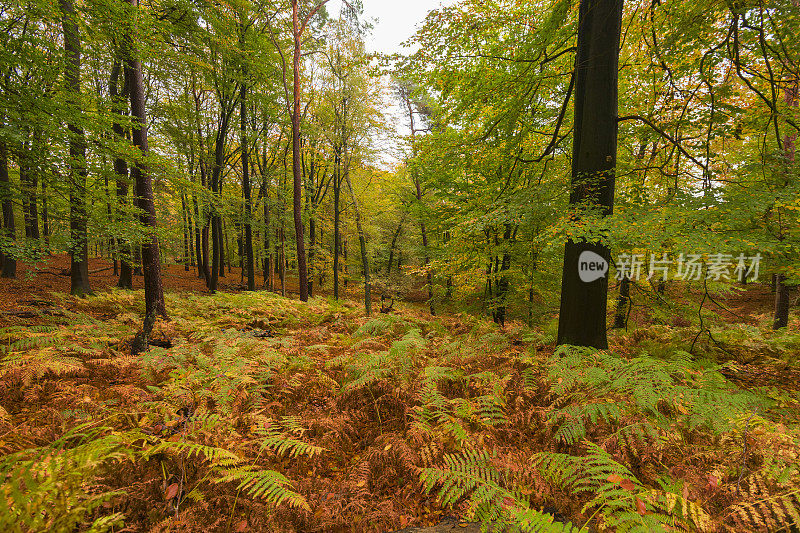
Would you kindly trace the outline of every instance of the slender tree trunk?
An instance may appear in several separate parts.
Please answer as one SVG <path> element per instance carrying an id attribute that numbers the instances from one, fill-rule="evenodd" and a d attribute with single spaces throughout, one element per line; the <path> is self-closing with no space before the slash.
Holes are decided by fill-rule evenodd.
<path id="1" fill-rule="evenodd" d="M 187 273 L 190 269 L 190 252 L 189 237 L 190 231 L 185 192 L 181 191 L 182 213 L 183 235 L 183 256 L 184 269 Z"/>
<path id="2" fill-rule="evenodd" d="M 5 141 L 0 138 L 0 199 L 2 203 L 3 233 L 8 242 L 0 250 L 0 259 L 2 259 L 2 271 L 0 274 L 3 278 L 16 278 L 16 258 L 12 255 L 5 253 L 4 249 L 10 248 L 16 244 L 16 233 L 11 186 L 8 170 L 8 155 Z"/>
<path id="3" fill-rule="evenodd" d="M 281 295 L 285 297 L 286 295 L 286 280 L 285 276 L 286 272 L 285 239 L 285 232 L 282 220 L 280 231 L 280 248 L 279 261 L 279 276 L 281 283 Z"/>
<path id="4" fill-rule="evenodd" d="M 86 190 L 87 173 L 86 164 L 86 144 L 84 132 L 81 127 L 75 124 L 69 124 L 68 128 L 70 133 L 69 145 L 70 169 L 69 185 L 70 231 L 71 282 L 70 293 L 76 295 L 91 294 L 88 269 L 88 248 Z M 65 72 L 66 86 L 76 113 L 81 113 L 80 90 L 81 45 L 76 12 L 72 0 L 59 0 L 63 17 L 64 47 L 66 57 Z"/>
<path id="5" fill-rule="evenodd" d="M 269 291 L 274 291 L 274 278 L 272 264 L 272 258 L 273 256 L 270 239 L 271 232 L 269 199 L 267 193 L 263 194 L 264 200 L 263 210 L 264 222 L 264 250 L 265 256 L 264 261 L 264 281 L 267 285 Z"/>
<path id="6" fill-rule="evenodd" d="M 510 268 L 511 258 L 509 251 L 507 250 L 503 253 L 501 261 L 498 256 L 497 268 L 499 269 L 499 277 L 496 283 L 496 303 L 495 322 L 504 328 L 506 316 L 506 303 L 509 286 L 509 281 L 507 276 L 507 272 Z M 509 246 L 513 236 L 512 225 L 506 224 L 503 238 L 506 246 Z"/>
<path id="7" fill-rule="evenodd" d="M 339 275 L 340 263 L 339 259 L 341 246 L 340 223 L 340 202 L 341 180 L 340 160 L 338 152 L 335 154 L 334 169 L 334 232 L 333 267 L 333 293 L 335 301 L 339 299 Z"/>
<path id="8" fill-rule="evenodd" d="M 158 238 L 156 232 L 157 220 L 150 172 L 144 161 L 138 161 L 131 169 L 132 179 L 135 185 L 137 206 L 141 210 L 140 219 L 147 233 L 142 243 L 141 250 L 145 292 L 145 315 L 143 331 L 146 340 L 156 315 L 167 318 L 161 272 L 161 262 Z M 130 34 L 126 37 L 127 51 L 124 72 L 130 94 L 130 107 L 133 120 L 132 131 L 133 144 L 139 149 L 141 158 L 147 157 L 149 151 L 145 102 L 145 90 L 141 63 L 137 56 L 136 46 Z M 133 9 L 138 10 L 138 0 L 128 0 Z"/>
<path id="9" fill-rule="evenodd" d="M 251 190 L 249 172 L 249 154 L 247 140 L 247 108 L 246 104 L 247 88 L 246 83 L 242 83 L 240 93 L 241 136 L 242 184 L 244 196 L 245 209 L 244 232 L 244 246 L 245 264 L 247 280 L 247 289 L 251 291 L 255 290 L 255 278 L 253 244 L 252 231 L 252 213 Z"/>
<path id="10" fill-rule="evenodd" d="M 205 279 L 204 265 L 207 265 L 202 246 L 202 233 L 200 213 L 199 205 L 197 199 L 196 194 L 192 194 L 192 200 L 194 211 L 194 229 L 195 251 L 195 256 L 198 273 L 198 278 Z"/>
<path id="11" fill-rule="evenodd" d="M 42 224 L 44 244 L 44 252 L 49 255 L 51 253 L 50 244 L 50 230 L 49 215 L 47 199 L 47 179 L 43 178 L 41 182 L 42 194 Z"/>
<path id="12" fill-rule="evenodd" d="M 399 237 L 402 230 L 403 224 L 402 220 L 398 225 L 397 229 L 394 233 L 391 243 L 388 261 L 386 272 L 387 277 L 390 276 L 393 262 L 394 254 L 396 247 L 397 241 Z"/>
<path id="13" fill-rule="evenodd" d="M 357 229 L 359 236 L 359 240 L 362 263 L 362 267 L 364 279 L 364 290 L 365 312 L 367 316 L 371 316 L 371 289 L 370 268 L 366 244 L 366 237 L 362 226 L 359 205 L 352 186 L 349 174 L 349 163 L 344 172 L 346 182 L 354 209 Z"/>
<path id="14" fill-rule="evenodd" d="M 586 205 L 600 208 L 603 214 L 610 215 L 613 210 L 617 139 L 618 60 L 623 0 L 580 0 L 579 25 L 575 70 L 574 138 L 573 145 L 571 206 Z M 557 344 L 567 344 L 607 349 L 606 323 L 609 248 L 601 243 L 577 242 L 569 240 L 565 247 Z M 602 262 L 606 265 L 604 275 L 596 280 L 581 281 L 579 267 Z"/>
<path id="15" fill-rule="evenodd" d="M 779 329 L 787 326 L 790 306 L 791 287 L 786 284 L 787 277 L 782 272 L 775 276 L 774 282 L 775 288 L 775 301 L 773 329 Z M 792 133 L 784 136 L 784 150 L 787 166 L 786 173 L 789 174 L 795 162 L 795 148 L 796 134 Z M 786 88 L 784 95 L 787 106 L 791 108 L 798 106 L 798 93 L 800 80 L 795 79 L 793 83 Z M 786 237 L 782 234 L 779 239 L 782 240 Z M 788 186 L 789 181 L 787 177 L 786 184 Z"/>
<path id="16" fill-rule="evenodd" d="M 116 178 L 116 194 L 117 198 L 116 215 L 116 222 L 121 224 L 125 217 L 124 211 L 128 200 L 128 167 L 126 162 L 123 158 L 115 156 L 113 160 L 113 166 Z M 113 64 L 110 78 L 109 89 L 112 102 L 112 109 L 116 115 L 127 115 L 128 104 L 122 95 L 130 95 L 126 84 L 121 96 L 119 89 L 119 80 L 122 69 L 121 63 L 117 61 Z M 118 255 L 120 262 L 119 276 L 117 287 L 124 289 L 132 289 L 132 281 L 133 269 L 131 265 L 132 255 L 131 245 L 124 239 L 118 239 Z M 117 141 L 125 140 L 125 132 L 119 121 L 115 118 L 112 124 L 112 129 Z"/>
<path id="17" fill-rule="evenodd" d="M 630 303 L 630 280 L 626 275 L 621 279 L 616 308 L 614 326 L 612 327 L 619 329 L 627 327 L 627 322 L 628 310 Z"/>
<path id="18" fill-rule="evenodd" d="M 298 0 L 292 0 L 293 36 L 294 40 L 293 63 L 293 93 L 292 126 L 292 136 L 293 206 L 293 214 L 296 239 L 298 278 L 300 298 L 304 302 L 308 300 L 308 277 L 302 217 L 302 180 L 300 134 L 301 108 L 300 60 L 301 54 L 301 29 L 299 19 L 299 11 Z"/>

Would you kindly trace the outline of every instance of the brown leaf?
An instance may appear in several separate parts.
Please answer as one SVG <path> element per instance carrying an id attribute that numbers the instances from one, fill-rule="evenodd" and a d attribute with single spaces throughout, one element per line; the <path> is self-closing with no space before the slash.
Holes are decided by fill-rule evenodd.
<path id="1" fill-rule="evenodd" d="M 514 506 L 516 502 L 514 498 L 507 496 L 505 496 L 502 503 L 504 508 L 508 508 Z"/>
<path id="2" fill-rule="evenodd" d="M 643 516 L 643 515 L 647 514 L 647 510 L 646 505 L 642 500 L 637 497 L 635 500 L 637 513 Z"/>
<path id="3" fill-rule="evenodd" d="M 241 520 L 237 525 L 235 531 L 240 533 L 248 530 L 248 524 L 247 520 Z"/>
<path id="4" fill-rule="evenodd" d="M 179 491 L 179 484 L 177 483 L 173 483 L 168 487 L 167 488 L 165 494 L 165 498 L 168 500 L 172 499 L 176 497 Z"/>
<path id="5" fill-rule="evenodd" d="M 708 483 L 708 487 L 713 490 L 717 489 L 719 486 L 719 480 L 717 476 L 712 475 L 708 475 L 707 478 Z"/>
<path id="6" fill-rule="evenodd" d="M 612 474 L 608 476 L 607 480 L 610 482 L 615 483 L 619 483 L 622 481 L 622 477 L 617 474 Z"/>
<path id="7" fill-rule="evenodd" d="M 634 484 L 630 479 L 626 478 L 620 481 L 620 486 L 625 490 L 629 491 L 633 491 L 635 488 Z"/>

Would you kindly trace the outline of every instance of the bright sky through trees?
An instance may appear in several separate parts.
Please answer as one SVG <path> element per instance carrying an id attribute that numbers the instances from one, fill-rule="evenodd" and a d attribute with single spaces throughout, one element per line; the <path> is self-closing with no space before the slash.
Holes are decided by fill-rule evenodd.
<path id="1" fill-rule="evenodd" d="M 366 43 L 368 50 L 387 54 L 404 52 L 409 53 L 412 49 L 403 49 L 400 44 L 412 36 L 416 28 L 424 19 L 428 12 L 441 6 L 446 6 L 454 4 L 455 0 L 407 0 L 403 1 L 381 0 L 363 0 L 365 18 L 377 19 L 371 36 Z M 331 0 L 328 11 L 333 15 L 338 13 L 342 4 L 341 0 Z"/>

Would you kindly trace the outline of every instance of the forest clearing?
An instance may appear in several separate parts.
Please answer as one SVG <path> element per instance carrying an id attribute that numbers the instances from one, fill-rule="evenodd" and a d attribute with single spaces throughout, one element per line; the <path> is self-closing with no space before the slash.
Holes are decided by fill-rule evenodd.
<path id="1" fill-rule="evenodd" d="M 382 533 L 800 532 L 800 169 L 797 154 L 800 112 L 800 0 L 57 0 L 0 1 L 0 531 Z"/>

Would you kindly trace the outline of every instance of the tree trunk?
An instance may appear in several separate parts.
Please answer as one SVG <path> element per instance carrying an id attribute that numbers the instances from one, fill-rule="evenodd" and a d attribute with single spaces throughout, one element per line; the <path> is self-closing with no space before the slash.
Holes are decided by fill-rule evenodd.
<path id="1" fill-rule="evenodd" d="M 87 171 L 86 166 L 86 142 L 83 129 L 75 124 L 69 124 L 69 165 L 70 169 L 69 186 L 70 226 L 70 240 L 69 251 L 71 259 L 71 281 L 70 292 L 74 295 L 85 295 L 91 293 L 88 269 L 88 248 L 86 190 Z M 76 12 L 72 0 L 59 0 L 63 18 L 64 48 L 66 57 L 65 70 L 66 86 L 76 113 L 82 113 L 80 98 L 81 45 Z"/>
<path id="2" fill-rule="evenodd" d="M 207 265 L 205 256 L 203 252 L 201 235 L 202 233 L 200 211 L 196 195 L 192 194 L 192 200 L 194 212 L 194 229 L 195 251 L 195 257 L 198 274 L 198 278 L 205 279 L 205 275 L 204 266 Z"/>
<path id="3" fill-rule="evenodd" d="M 254 260 L 252 230 L 252 213 L 251 190 L 249 172 L 249 156 L 247 140 L 247 120 L 246 93 L 247 87 L 246 83 L 242 83 L 240 92 L 241 94 L 240 111 L 241 119 L 241 136 L 242 184 L 244 196 L 245 209 L 244 232 L 244 248 L 245 264 L 247 280 L 247 289 L 251 291 L 255 290 L 255 281 Z"/>
<path id="4" fill-rule="evenodd" d="M 773 327 L 775 330 L 783 328 L 788 325 L 788 317 L 790 305 L 790 286 L 786 284 L 786 277 L 783 273 L 776 276 L 776 290 Z"/>
<path id="5" fill-rule="evenodd" d="M 351 198 L 355 213 L 355 217 L 357 229 L 359 236 L 359 240 L 362 263 L 362 267 L 364 279 L 364 290 L 365 312 L 367 316 L 371 316 L 371 289 L 370 268 L 366 245 L 366 237 L 362 226 L 359 205 L 352 186 L 349 174 L 349 163 L 344 172 L 346 182 Z"/>
<path id="6" fill-rule="evenodd" d="M 301 104 L 300 99 L 301 95 L 300 72 L 301 42 L 301 29 L 299 21 L 299 11 L 298 0 L 292 0 L 293 36 L 294 40 L 293 63 L 293 93 L 292 126 L 292 144 L 293 148 L 292 157 L 293 183 L 293 211 L 296 240 L 298 276 L 300 299 L 304 302 L 308 300 L 308 277 L 302 217 L 302 180 L 300 136 Z"/>
<path id="7" fill-rule="evenodd" d="M 340 202 L 341 180 L 340 175 L 340 158 L 337 150 L 334 162 L 334 238 L 333 263 L 333 293 L 335 301 L 339 299 L 339 258 L 341 246 L 340 223 L 340 210 L 339 206 Z"/>
<path id="8" fill-rule="evenodd" d="M 114 157 L 113 166 L 116 177 L 116 193 L 117 199 L 116 222 L 121 224 L 125 217 L 124 208 L 127 203 L 128 189 L 128 167 L 126 161 L 120 157 Z M 121 96 L 119 90 L 119 78 L 122 67 L 120 62 L 115 62 L 112 67 L 109 87 L 109 91 L 112 102 L 112 110 L 117 115 L 127 115 L 128 104 L 122 95 L 130 95 L 126 84 Z M 132 289 L 132 280 L 133 270 L 131 264 L 131 259 L 132 252 L 130 244 L 125 239 L 118 239 L 118 254 L 120 263 L 119 277 L 117 287 L 124 289 Z M 125 139 L 125 131 L 116 116 L 112 124 L 112 130 L 118 142 Z"/>
<path id="9" fill-rule="evenodd" d="M 47 199 L 47 181 L 44 176 L 41 182 L 42 194 L 42 224 L 44 244 L 44 252 L 50 255 L 50 230 L 49 215 Z"/>
<path id="10" fill-rule="evenodd" d="M 131 169 L 132 179 L 135 185 L 137 206 L 141 211 L 140 220 L 147 232 L 141 246 L 142 265 L 145 291 L 145 321 L 143 332 L 146 339 L 156 315 L 167 318 L 162 282 L 160 252 L 156 229 L 157 223 L 153 192 L 150 172 L 144 161 L 140 159 Z M 145 92 L 141 61 L 136 57 L 137 51 L 131 35 L 126 36 L 127 51 L 125 59 L 124 72 L 130 94 L 130 104 L 132 119 L 132 142 L 142 153 L 138 155 L 143 159 L 147 157 L 149 151 L 145 102 Z M 138 10 L 138 0 L 128 0 L 133 9 Z"/>
<path id="11" fill-rule="evenodd" d="M 0 275 L 4 278 L 16 278 L 16 259 L 13 255 L 7 254 L 4 250 L 15 246 L 16 242 L 16 233 L 11 186 L 8 170 L 8 155 L 5 141 L 0 140 L 0 198 L 2 201 L 2 210 L 3 226 L 5 237 L 9 242 L 4 243 L 4 247 L 0 248 L 0 259 L 2 259 L 2 272 Z"/>
<path id="12" fill-rule="evenodd" d="M 575 71 L 574 133 L 570 206 L 586 205 L 600 208 L 603 215 L 610 215 L 613 210 L 617 139 L 618 59 L 623 0 L 580 0 L 579 23 Z M 577 242 L 569 240 L 565 248 L 557 345 L 567 344 L 607 349 L 606 321 L 608 276 L 610 249 L 601 243 Z M 605 274 L 596 279 L 584 276 L 588 281 L 581 281 L 579 268 L 605 261 Z"/>
<path id="13" fill-rule="evenodd" d="M 618 296 L 615 315 L 614 328 L 618 329 L 627 328 L 627 323 L 628 311 L 630 304 L 630 279 L 625 275 L 620 282 L 619 296 Z"/>
<path id="14" fill-rule="evenodd" d="M 182 190 L 181 194 L 182 210 L 183 236 L 183 256 L 184 269 L 187 273 L 190 269 L 190 253 L 189 234 L 190 236 L 189 220 L 187 211 L 186 194 Z"/>
<path id="15" fill-rule="evenodd" d="M 781 273 L 776 275 L 774 279 L 775 293 L 775 301 L 773 329 L 779 329 L 787 326 L 790 306 L 790 299 L 791 287 L 785 283 L 787 278 L 785 274 Z M 784 136 L 784 150 L 787 167 L 786 172 L 788 177 L 795 162 L 795 148 L 796 134 L 792 133 Z M 791 108 L 798 106 L 798 92 L 800 80 L 796 79 L 787 87 L 784 94 L 786 105 Z M 782 233 L 779 238 L 782 240 L 786 237 Z M 790 182 L 787 176 L 786 185 Z"/>

